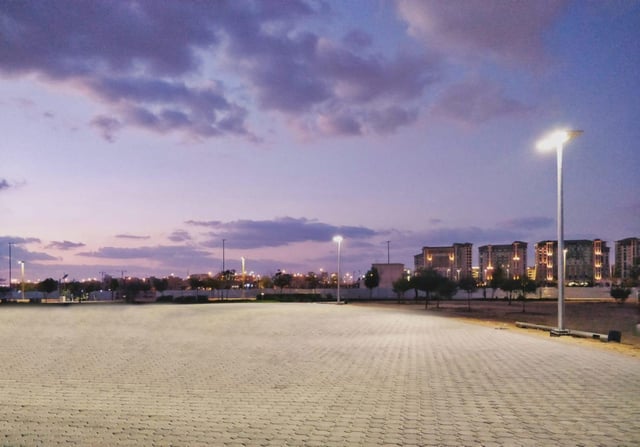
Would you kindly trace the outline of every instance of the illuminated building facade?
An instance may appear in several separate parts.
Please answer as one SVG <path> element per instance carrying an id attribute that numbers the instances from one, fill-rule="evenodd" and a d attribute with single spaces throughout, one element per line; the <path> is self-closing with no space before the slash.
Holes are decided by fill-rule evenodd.
<path id="1" fill-rule="evenodd" d="M 527 276 L 527 251 L 528 243 L 520 241 L 515 241 L 511 244 L 497 245 L 487 245 L 479 247 L 479 272 L 481 276 L 481 281 L 486 282 L 491 280 L 496 269 L 500 268 L 504 278 L 517 279 Z"/>
<path id="2" fill-rule="evenodd" d="M 631 273 L 631 270 L 635 263 L 640 263 L 640 238 L 627 238 L 615 242 L 615 276 L 623 280 L 628 279 Z"/>
<path id="3" fill-rule="evenodd" d="M 610 250 L 605 241 L 597 240 L 565 240 L 566 255 L 565 272 L 565 280 L 567 285 L 583 286 L 601 284 L 609 280 L 610 276 L 609 255 Z M 556 282 L 558 273 L 557 262 L 557 241 L 540 241 L 535 246 L 535 257 L 536 281 L 543 282 Z"/>
<path id="4" fill-rule="evenodd" d="M 472 276 L 472 243 L 455 243 L 451 246 L 437 247 L 423 247 L 421 253 L 414 256 L 414 264 L 415 270 L 426 268 L 431 268 L 435 270 L 443 276 L 453 280 L 459 280 L 459 278 Z"/>

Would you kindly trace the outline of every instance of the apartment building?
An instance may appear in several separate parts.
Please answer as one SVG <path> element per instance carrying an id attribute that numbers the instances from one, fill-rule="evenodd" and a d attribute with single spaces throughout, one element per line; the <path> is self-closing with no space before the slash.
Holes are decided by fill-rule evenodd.
<path id="1" fill-rule="evenodd" d="M 518 279 L 527 276 L 527 253 L 528 243 L 521 241 L 515 241 L 511 244 L 497 245 L 486 245 L 479 247 L 479 272 L 481 281 L 486 282 L 491 280 L 496 269 L 501 269 L 505 278 Z"/>
<path id="2" fill-rule="evenodd" d="M 631 270 L 635 263 L 640 263 L 640 238 L 632 238 L 634 237 L 620 240 L 615 242 L 615 276 L 623 280 L 628 279 L 630 276 Z"/>
<path id="3" fill-rule="evenodd" d="M 421 253 L 414 256 L 414 267 L 416 271 L 423 268 L 431 268 L 435 270 L 443 276 L 453 280 L 458 280 L 459 278 L 472 276 L 472 243 L 455 243 L 451 246 L 431 247 L 423 247 Z"/>
<path id="4" fill-rule="evenodd" d="M 565 282 L 570 285 L 586 285 L 602 283 L 609 280 L 610 276 L 609 254 L 610 250 L 605 241 L 597 240 L 564 240 L 565 250 Z M 558 269 L 557 260 L 557 241 L 548 240 L 535 243 L 535 280 L 542 282 L 557 282 Z"/>

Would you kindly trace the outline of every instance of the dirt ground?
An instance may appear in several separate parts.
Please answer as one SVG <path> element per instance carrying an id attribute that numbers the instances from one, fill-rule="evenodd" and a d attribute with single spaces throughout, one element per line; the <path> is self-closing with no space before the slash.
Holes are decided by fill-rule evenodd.
<path id="1" fill-rule="evenodd" d="M 588 344 L 640 358 L 640 334 L 638 324 L 640 324 L 640 306 L 633 300 L 621 305 L 612 300 L 600 301 L 588 300 L 566 300 L 565 305 L 565 329 L 589 332 L 607 335 L 612 330 L 621 331 L 621 342 L 604 342 L 597 339 L 574 337 L 561 337 L 571 342 Z M 470 311 L 466 300 L 457 300 L 453 301 L 441 301 L 438 308 L 436 302 L 430 302 L 427 312 L 433 315 L 466 319 L 476 323 L 494 326 L 498 329 L 510 329 L 529 332 L 543 336 L 550 336 L 548 331 L 518 328 L 514 323 L 522 322 L 554 327 L 558 325 L 557 314 L 558 308 L 557 301 L 549 301 L 527 300 L 523 308 L 522 301 L 512 301 L 510 305 L 506 300 L 471 300 Z M 417 304 L 411 299 L 400 305 L 410 307 L 416 311 L 424 311 L 424 301 Z"/>

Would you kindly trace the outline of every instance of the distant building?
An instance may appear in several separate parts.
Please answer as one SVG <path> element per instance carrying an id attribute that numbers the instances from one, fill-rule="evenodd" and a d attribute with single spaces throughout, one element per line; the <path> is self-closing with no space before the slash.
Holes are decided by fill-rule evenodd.
<path id="1" fill-rule="evenodd" d="M 421 253 L 414 256 L 414 267 L 416 271 L 425 268 L 432 268 L 442 275 L 450 279 L 457 280 L 463 277 L 472 277 L 472 243 L 455 243 L 451 246 L 437 247 L 423 247 Z"/>
<path id="2" fill-rule="evenodd" d="M 527 276 L 531 281 L 535 281 L 536 279 L 536 268 L 533 266 L 528 266 L 527 269 Z"/>
<path id="3" fill-rule="evenodd" d="M 634 237 L 620 240 L 615 242 L 615 276 L 621 279 L 627 279 L 630 277 L 631 269 L 635 263 L 640 263 L 640 238 L 632 238 Z"/>
<path id="4" fill-rule="evenodd" d="M 527 251 L 528 243 L 520 241 L 515 241 L 511 244 L 499 245 L 487 245 L 479 247 L 480 278 L 482 282 L 486 282 L 492 279 L 495 269 L 500 268 L 503 272 L 505 278 L 519 279 L 527 274 Z"/>
<path id="5" fill-rule="evenodd" d="M 386 288 L 390 289 L 393 287 L 393 283 L 405 275 L 404 264 L 400 263 L 374 263 L 371 268 L 376 268 L 378 272 L 380 281 L 378 287 L 382 289 Z"/>
<path id="6" fill-rule="evenodd" d="M 594 240 L 568 240 L 564 241 L 566 253 L 565 274 L 565 280 L 568 285 L 590 285 L 602 283 L 609 280 L 609 248 L 604 241 L 598 239 Z M 535 277 L 537 281 L 543 282 L 548 281 L 557 281 L 558 272 L 557 257 L 557 241 L 542 241 L 535 244 L 536 273 Z"/>

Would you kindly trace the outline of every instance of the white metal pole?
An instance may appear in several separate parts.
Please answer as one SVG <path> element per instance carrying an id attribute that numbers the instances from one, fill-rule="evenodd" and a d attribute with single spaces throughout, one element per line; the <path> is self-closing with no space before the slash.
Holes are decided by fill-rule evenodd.
<path id="1" fill-rule="evenodd" d="M 337 303 L 340 303 L 341 300 L 340 295 L 340 288 L 341 268 L 341 240 L 338 240 L 338 264 L 337 285 Z"/>
<path id="2" fill-rule="evenodd" d="M 565 270 L 564 247 L 564 235 L 563 214 L 564 216 L 563 203 L 563 143 L 559 143 L 556 148 L 557 154 L 557 221 L 558 243 L 557 251 L 558 273 L 558 331 L 565 331 L 564 322 L 564 288 Z"/>

